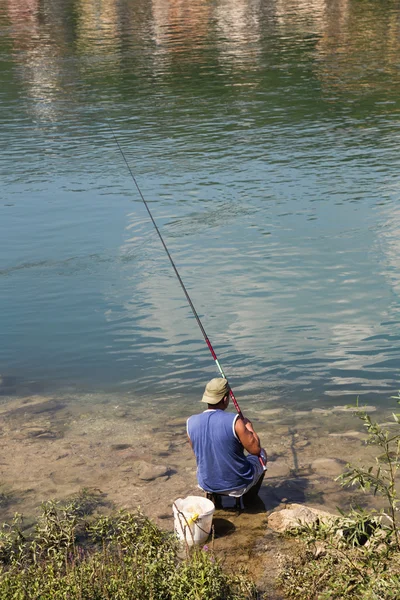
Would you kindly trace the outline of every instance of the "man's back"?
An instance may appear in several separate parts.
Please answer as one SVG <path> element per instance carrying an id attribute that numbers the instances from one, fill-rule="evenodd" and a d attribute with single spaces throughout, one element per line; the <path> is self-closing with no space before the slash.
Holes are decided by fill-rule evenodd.
<path id="1" fill-rule="evenodd" d="M 210 409 L 202 413 L 189 418 L 187 424 L 187 430 L 197 460 L 197 474 L 199 485 L 205 490 L 211 492 L 218 492 L 234 490 L 248 485 L 252 482 L 253 471 L 243 452 L 243 447 L 235 432 L 235 425 L 238 415 L 228 413 L 218 409 L 214 410 Z"/>

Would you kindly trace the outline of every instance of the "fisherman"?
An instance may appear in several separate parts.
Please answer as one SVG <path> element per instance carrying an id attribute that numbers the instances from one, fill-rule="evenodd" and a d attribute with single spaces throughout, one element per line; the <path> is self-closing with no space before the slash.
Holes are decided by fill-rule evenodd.
<path id="1" fill-rule="evenodd" d="M 260 439 L 249 420 L 240 418 L 238 414 L 229 413 L 225 412 L 229 404 L 229 384 L 225 378 L 218 377 L 211 380 L 206 386 L 202 401 L 209 406 L 204 412 L 191 416 L 187 421 L 187 434 L 196 458 L 197 466 L 197 477 L 200 488 L 207 492 L 208 498 L 215 494 L 232 496 L 237 498 L 243 496 L 243 501 L 245 505 L 257 496 L 263 480 L 266 468 L 266 455 L 260 444 Z M 250 454 L 245 456 L 244 449 Z"/>

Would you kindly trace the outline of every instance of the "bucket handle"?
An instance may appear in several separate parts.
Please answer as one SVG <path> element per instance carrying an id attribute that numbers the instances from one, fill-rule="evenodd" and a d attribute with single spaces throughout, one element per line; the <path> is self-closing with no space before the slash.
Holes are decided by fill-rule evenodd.
<path id="1" fill-rule="evenodd" d="M 187 527 L 190 533 L 192 540 L 192 544 L 195 545 L 193 532 L 187 519 L 185 515 L 177 506 L 175 502 L 173 502 L 173 506 L 178 514 L 179 522 L 181 527 L 184 534 L 184 538 L 185 542 L 187 555 L 189 554 L 189 547 L 186 538 L 186 527 Z M 194 520 L 195 526 L 196 526 L 204 533 L 209 536 L 210 532 L 204 529 L 195 521 Z M 180 519 L 180 517 L 182 517 L 186 524 L 183 528 L 182 523 Z"/>

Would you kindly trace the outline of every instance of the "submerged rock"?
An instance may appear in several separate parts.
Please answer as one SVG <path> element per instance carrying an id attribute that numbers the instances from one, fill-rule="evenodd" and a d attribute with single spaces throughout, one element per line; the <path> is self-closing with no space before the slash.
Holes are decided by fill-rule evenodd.
<path id="1" fill-rule="evenodd" d="M 298 449 L 299 448 L 304 448 L 310 445 L 310 442 L 307 440 L 305 439 L 295 443 Z"/>
<path id="2" fill-rule="evenodd" d="M 291 473 L 291 469 L 289 465 L 282 459 L 277 460 L 272 462 L 268 462 L 267 467 L 268 465 L 268 477 L 275 477 L 284 478 L 289 477 Z"/>
<path id="3" fill-rule="evenodd" d="M 283 532 L 297 527 L 301 524 L 309 524 L 314 522 L 318 519 L 321 521 L 328 521 L 337 517 L 329 512 L 299 504 L 291 504 L 285 508 L 274 512 L 268 516 L 268 526 L 276 532 Z"/>
<path id="4" fill-rule="evenodd" d="M 22 439 L 26 438 L 55 439 L 61 437 L 60 433 L 54 430 L 49 429 L 49 428 L 38 425 L 32 425 L 27 427 L 23 427 L 20 431 L 18 437 Z"/>
<path id="5" fill-rule="evenodd" d="M 318 458 L 311 463 L 311 468 L 317 473 L 323 476 L 336 476 L 342 473 L 345 465 L 345 462 L 335 458 Z"/>
<path id="6" fill-rule="evenodd" d="M 329 437 L 348 438 L 352 438 L 364 440 L 368 439 L 368 435 L 364 432 L 356 431 L 346 431 L 344 432 L 335 433 L 331 433 L 330 432 Z"/>
<path id="7" fill-rule="evenodd" d="M 142 467 L 141 467 L 138 475 L 139 479 L 146 481 L 151 481 L 160 477 L 167 476 L 170 471 L 169 467 L 161 465 L 156 465 L 147 463 L 143 463 Z"/>
<path id="8" fill-rule="evenodd" d="M 67 406 L 65 402 L 53 399 L 43 399 L 39 400 L 41 401 L 30 404 L 25 404 L 16 408 L 7 411 L 7 417 L 12 417 L 22 415 L 26 417 L 33 415 L 40 415 L 47 412 L 54 413 L 63 409 Z"/>
<path id="9" fill-rule="evenodd" d="M 368 405 L 364 406 L 358 406 L 360 407 L 352 406 L 334 406 L 331 411 L 340 412 L 364 412 L 369 413 L 374 412 L 376 411 L 376 407 L 371 405 Z"/>
<path id="10" fill-rule="evenodd" d="M 180 417 L 178 418 L 169 419 L 166 423 L 166 427 L 174 427 L 182 429 L 186 432 L 186 425 L 187 419 L 185 418 Z"/>
<path id="11" fill-rule="evenodd" d="M 116 407 L 113 414 L 118 418 L 123 418 L 127 417 L 128 413 L 128 412 L 126 409 L 118 407 Z"/>

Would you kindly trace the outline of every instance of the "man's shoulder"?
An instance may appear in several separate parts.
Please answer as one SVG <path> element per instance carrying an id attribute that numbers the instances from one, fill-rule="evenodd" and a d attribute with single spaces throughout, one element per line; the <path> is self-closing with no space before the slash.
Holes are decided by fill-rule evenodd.
<path id="1" fill-rule="evenodd" d="M 188 417 L 187 422 L 188 424 L 190 420 L 192 422 L 199 419 L 203 417 L 204 414 L 206 414 L 204 410 L 203 412 L 194 414 Z"/>
<path id="2" fill-rule="evenodd" d="M 201 420 L 207 421 L 211 417 L 218 420 L 232 422 L 237 418 L 237 414 L 220 410 L 214 410 L 211 409 L 192 415 L 187 419 L 187 423 L 192 422 L 199 421 L 203 421 Z"/>

